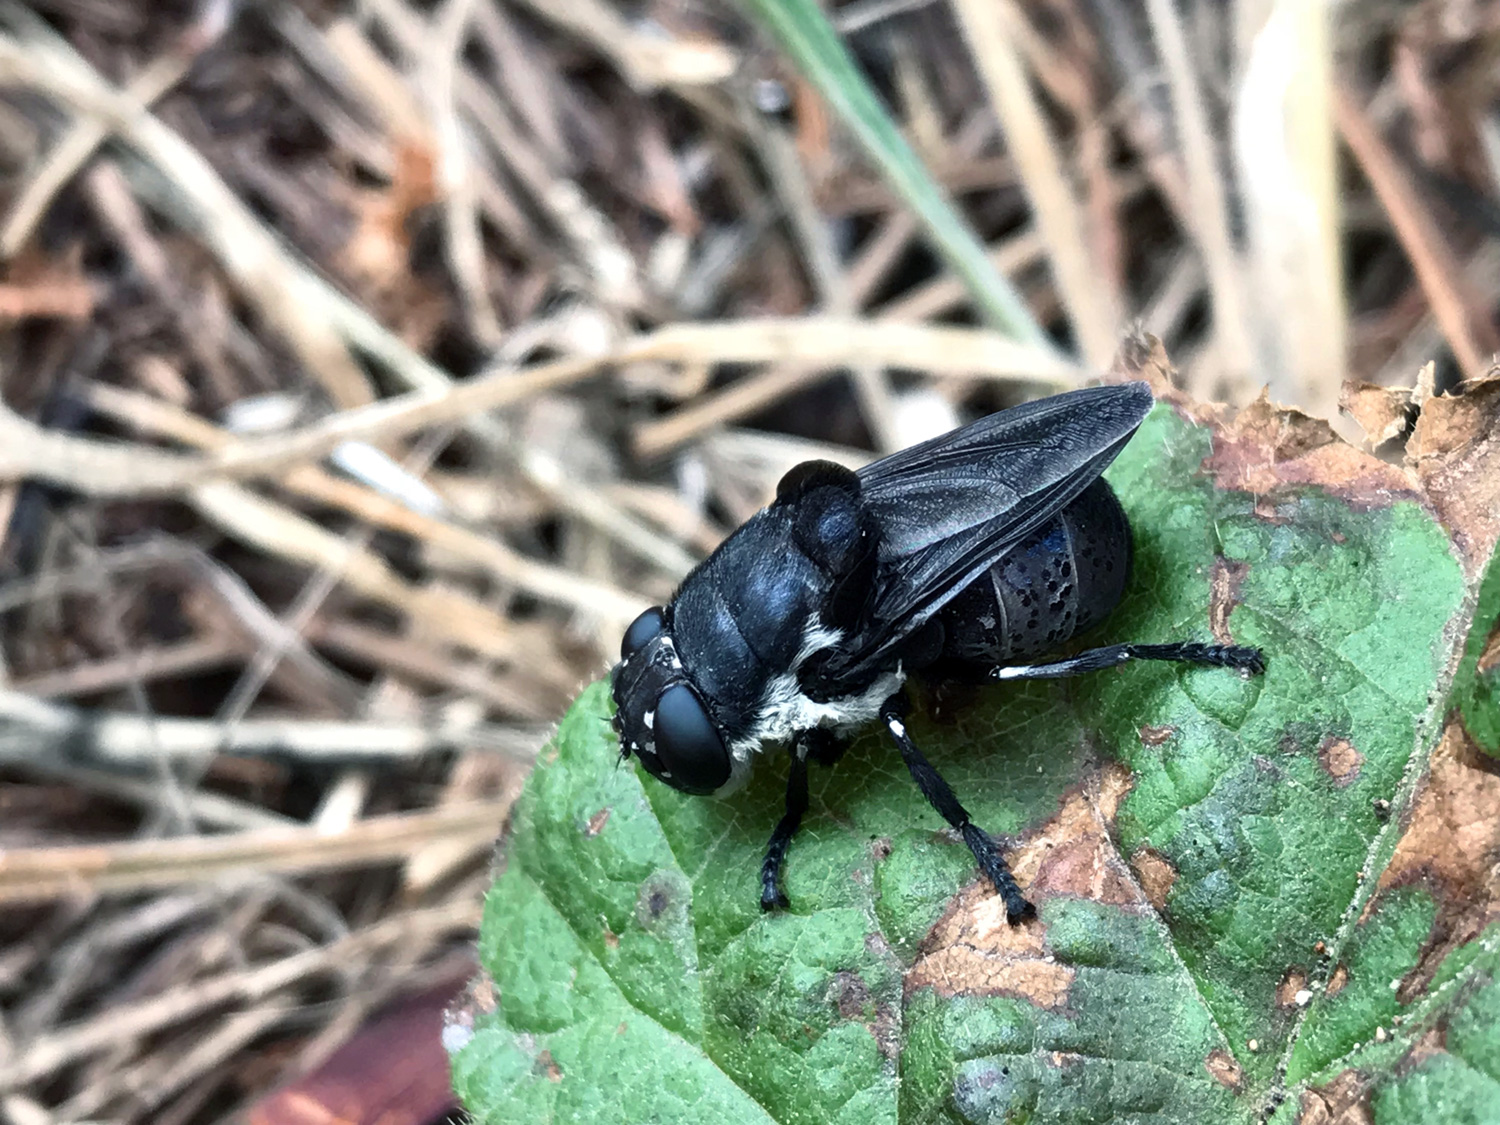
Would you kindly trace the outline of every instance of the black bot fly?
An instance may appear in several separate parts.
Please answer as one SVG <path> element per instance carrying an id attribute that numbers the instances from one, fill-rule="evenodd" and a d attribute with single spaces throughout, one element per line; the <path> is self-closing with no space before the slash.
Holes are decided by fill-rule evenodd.
<path id="1" fill-rule="evenodd" d="M 1072 391 L 1001 412 L 853 471 L 823 460 L 798 464 L 781 479 L 775 500 L 743 525 L 686 578 L 668 605 L 645 611 L 626 631 L 612 684 L 623 757 L 636 756 L 652 776 L 686 793 L 722 795 L 744 782 L 754 756 L 766 742 L 785 744 L 792 755 L 785 813 L 771 836 L 760 875 L 762 908 L 788 905 L 778 883 L 783 856 L 808 804 L 807 761 L 835 761 L 846 735 L 877 718 L 887 729 L 922 794 L 963 838 L 1004 901 L 1011 923 L 1033 914 L 992 838 L 977 825 L 907 733 L 904 684 L 909 676 L 973 682 L 1064 677 L 1137 659 L 1183 661 L 1261 672 L 1264 660 L 1257 649 L 1187 642 L 1109 645 L 1050 662 L 1033 662 L 1102 620 L 1119 602 L 1130 570 L 1133 544 L 1126 516 L 1101 474 L 1130 439 L 1154 403 L 1146 383 Z"/>

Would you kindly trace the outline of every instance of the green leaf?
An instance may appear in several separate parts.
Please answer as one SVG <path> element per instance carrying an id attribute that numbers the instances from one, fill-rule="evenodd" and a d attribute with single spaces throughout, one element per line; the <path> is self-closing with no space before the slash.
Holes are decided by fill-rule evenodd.
<path id="1" fill-rule="evenodd" d="M 1455 676 L 1454 697 L 1461 710 L 1464 724 L 1471 738 L 1485 753 L 1493 757 L 1500 757 L 1500 552 L 1496 552 L 1480 585 L 1475 615 L 1476 627 L 1471 629 L 1462 662 Z"/>
<path id="2" fill-rule="evenodd" d="M 784 799 L 785 758 L 769 753 L 746 789 L 723 802 L 680 795 L 618 760 L 605 684 L 586 690 L 517 802 L 504 870 L 487 904 L 480 954 L 495 998 L 453 1060 L 464 1102 L 482 1121 L 1075 1122 L 1255 1122 L 1274 1110 L 1285 1121 L 1350 1071 L 1379 1121 L 1474 1120 L 1493 1079 L 1494 936 L 1433 950 L 1445 893 L 1397 843 L 1450 698 L 1444 689 L 1474 602 L 1444 530 L 1415 499 L 1395 492 L 1349 494 L 1303 482 L 1252 495 L 1223 488 L 1211 473 L 1215 434 L 1159 405 L 1110 473 L 1135 528 L 1136 564 L 1125 603 L 1091 641 L 1209 639 L 1218 631 L 1268 652 L 1268 674 L 1248 681 L 1227 670 L 1140 664 L 1076 679 L 988 689 L 918 708 L 909 728 L 983 827 L 1022 835 L 1010 854 L 1040 918 L 1011 928 L 964 846 L 922 799 L 892 749 L 872 734 L 858 739 L 835 769 L 813 771 L 811 810 L 787 857 L 788 913 L 766 916 L 758 908 L 759 858 Z M 1413 1059 L 1398 1081 L 1369 1079 L 1365 1059 Z M 1441 1026 L 1448 1046 L 1421 1056 L 1420 1029 Z"/>
<path id="3" fill-rule="evenodd" d="M 1055 347 L 1033 318 L 1023 299 L 991 262 L 982 244 L 906 141 L 864 74 L 859 69 L 815 0 L 741 0 L 755 21 L 777 40 L 804 76 L 818 89 L 895 190 L 924 224 L 941 256 L 968 287 L 981 313 L 998 329 L 1016 339 L 1053 352 Z"/>

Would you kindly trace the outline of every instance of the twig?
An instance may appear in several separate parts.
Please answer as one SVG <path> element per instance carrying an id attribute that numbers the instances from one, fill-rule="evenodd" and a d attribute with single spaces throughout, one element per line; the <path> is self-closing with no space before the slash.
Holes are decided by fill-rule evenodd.
<path id="1" fill-rule="evenodd" d="M 1084 213 L 1063 170 L 1061 160 L 1039 104 L 1035 100 L 1015 44 L 1015 24 L 1024 18 L 1009 0 L 956 0 L 954 8 L 1005 132 L 1007 144 L 1048 247 L 1055 281 L 1087 360 L 1098 369 L 1106 368 L 1114 353 L 1122 317 L 1106 287 L 1100 284 L 1100 273 L 1092 259 Z"/>
<path id="2" fill-rule="evenodd" d="M 313 465 L 298 465 L 287 472 L 278 483 L 297 496 L 344 510 L 361 520 L 423 540 L 463 560 L 481 566 L 501 581 L 544 601 L 564 606 L 574 612 L 600 615 L 612 621 L 627 622 L 649 604 L 641 598 L 611 586 L 589 581 L 565 570 L 518 555 L 498 540 L 416 511 L 361 484 L 347 481 Z M 226 449 L 238 440 L 226 432 L 170 404 L 95 382 L 83 392 L 90 405 L 110 417 L 152 435 L 166 436 L 203 449 Z"/>
<path id="3" fill-rule="evenodd" d="M 655 457 L 707 430 L 748 414 L 781 396 L 827 375 L 827 365 L 818 362 L 818 352 L 838 351 L 856 365 L 861 352 L 871 357 L 864 362 L 955 376 L 1041 384 L 1058 388 L 1077 384 L 1083 376 L 1077 368 L 996 334 L 944 327 L 892 322 L 844 322 L 825 320 L 827 339 L 806 329 L 815 322 L 722 322 L 716 325 L 677 325 L 655 333 L 657 359 L 687 351 L 690 344 L 738 343 L 739 362 L 766 362 L 778 365 L 771 370 L 742 380 L 715 394 L 700 396 L 694 403 L 636 430 L 634 448 L 641 457 Z"/>
<path id="4" fill-rule="evenodd" d="M 0 257 L 13 258 L 26 243 L 59 191 L 79 171 L 108 135 L 108 129 L 96 119 L 79 119 L 58 139 L 47 158 L 17 195 L 0 229 Z M 187 72 L 192 62 L 191 58 L 175 52 L 156 58 L 125 87 L 126 95 L 149 106 L 170 91 Z"/>
<path id="5" fill-rule="evenodd" d="M 219 635 L 207 635 L 172 644 L 143 649 L 129 655 L 73 665 L 63 669 L 13 680 L 8 686 L 14 691 L 43 698 L 97 693 L 117 689 L 132 681 L 147 682 L 155 679 L 220 668 L 245 659 L 245 644 L 238 638 Z"/>
<path id="6" fill-rule="evenodd" d="M 58 100 L 72 112 L 94 118 L 162 172 L 179 196 L 197 233 L 205 239 L 263 316 L 282 330 L 309 371 L 318 377 L 335 402 L 348 406 L 369 402 L 372 396 L 367 379 L 321 312 L 318 292 L 305 283 L 306 272 L 291 265 L 290 251 L 267 232 L 197 150 L 144 109 L 139 100 L 108 85 L 95 70 L 33 15 L 12 0 L 5 0 L 2 8 L 11 23 L 24 29 L 26 43 L 0 36 L 0 82 L 25 84 Z"/>
<path id="7" fill-rule="evenodd" d="M 835 316 L 852 316 L 857 310 L 856 298 L 835 250 L 827 222 L 819 215 L 801 160 L 784 132 L 767 124 L 748 107 L 742 107 L 741 116 L 762 157 L 774 190 L 782 199 L 824 311 Z M 889 453 L 898 447 L 896 425 L 886 373 L 875 366 L 859 366 L 851 372 L 861 412 L 879 450 Z"/>
<path id="8" fill-rule="evenodd" d="M 245 478 L 278 473 L 296 462 L 321 458 L 345 441 L 379 442 L 517 402 L 588 378 L 606 366 L 646 360 L 688 363 L 787 363 L 830 368 L 863 364 L 993 379 L 1036 382 L 1058 387 L 1074 384 L 1082 373 L 1065 361 L 987 330 L 825 318 L 771 319 L 670 326 L 622 344 L 610 353 L 543 364 L 520 372 L 505 371 L 435 392 L 413 392 L 340 413 L 298 429 L 243 442 L 211 456 L 184 456 L 151 448 L 49 433 L 0 406 L 0 481 L 34 479 L 95 497 L 172 495 L 204 487 L 204 480 Z"/>
<path id="9" fill-rule="evenodd" d="M 1227 371 L 1238 372 L 1252 368 L 1253 355 L 1246 302 L 1241 283 L 1241 267 L 1229 233 L 1227 204 L 1213 149 L 1213 144 L 1197 76 L 1189 57 L 1184 33 L 1171 0 L 1147 0 L 1147 11 L 1168 78 L 1191 207 L 1192 230 L 1207 263 L 1207 272 L 1213 299 L 1213 326 L 1220 363 Z"/>
<path id="10" fill-rule="evenodd" d="M 145 1036 L 232 1003 L 255 1002 L 308 979 L 339 972 L 377 952 L 439 937 L 471 932 L 478 922 L 478 903 L 461 901 L 394 916 L 325 945 L 248 970 L 239 970 L 196 981 L 143 1001 L 109 1009 L 102 1015 L 31 1042 L 18 1060 L 0 1065 L 0 1089 L 10 1090 L 41 1078 L 74 1061 L 99 1052 L 121 1038 Z"/>
<path id="11" fill-rule="evenodd" d="M 517 752 L 516 738 L 489 724 L 432 728 L 384 723 L 301 720 L 246 719 L 231 731 L 213 720 L 158 718 L 73 708 L 6 690 L 0 692 L 0 761 L 15 763 L 45 762 L 51 755 L 56 761 L 137 773 L 161 758 L 171 762 L 202 761 L 220 754 L 247 756 L 286 756 L 331 764 L 393 762 L 471 747 L 504 747 L 507 753 Z"/>
<path id="12" fill-rule="evenodd" d="M 172 812 L 185 811 L 193 825 L 209 829 L 249 830 L 284 827 L 295 824 L 292 819 L 253 804 L 210 791 L 179 786 L 176 792 L 167 794 L 159 780 L 145 780 L 100 769 L 83 768 L 33 757 L 25 762 L 17 760 L 10 763 L 14 768 L 76 787 L 85 792 L 92 792 L 148 810 L 155 811 L 170 803 Z"/>
<path id="13" fill-rule="evenodd" d="M 1500 335 L 1493 327 L 1481 298 L 1472 290 L 1440 229 L 1412 186 L 1403 168 L 1345 85 L 1335 83 L 1332 109 L 1340 132 L 1380 200 L 1407 255 L 1456 360 L 1467 378 L 1477 378 L 1485 372 L 1490 357 L 1500 350 Z"/>
<path id="14" fill-rule="evenodd" d="M 439 146 L 439 173 L 444 192 L 448 258 L 468 312 L 469 328 L 477 341 L 489 348 L 498 345 L 502 329 L 489 298 L 485 275 L 485 262 L 478 216 L 474 166 L 454 98 L 455 77 L 471 20 L 475 18 L 476 0 L 443 0 L 434 17 L 423 73 Z"/>
<path id="15" fill-rule="evenodd" d="M 688 40 L 650 36 L 637 32 L 619 13 L 616 8 L 596 0 L 522 0 L 526 7 L 539 17 L 578 36 L 610 60 L 633 86 L 645 90 L 663 86 L 713 85 L 732 76 L 739 62 L 734 53 L 720 42 L 703 39 Z"/>

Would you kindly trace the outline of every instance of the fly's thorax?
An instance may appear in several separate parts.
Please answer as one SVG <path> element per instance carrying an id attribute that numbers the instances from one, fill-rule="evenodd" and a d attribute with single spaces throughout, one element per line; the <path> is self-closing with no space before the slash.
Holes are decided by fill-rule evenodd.
<path id="1" fill-rule="evenodd" d="M 742 738 L 730 744 L 732 755 L 752 754 L 765 743 L 786 743 L 802 732 L 817 729 L 849 732 L 876 719 L 883 704 L 903 686 L 906 676 L 899 662 L 856 685 L 845 685 L 834 694 L 819 689 L 816 667 L 822 657 L 835 653 L 850 640 L 847 632 L 826 624 L 818 614 L 813 614 L 805 624 L 801 643 L 790 668 L 767 678 L 758 701 L 754 725 Z"/>

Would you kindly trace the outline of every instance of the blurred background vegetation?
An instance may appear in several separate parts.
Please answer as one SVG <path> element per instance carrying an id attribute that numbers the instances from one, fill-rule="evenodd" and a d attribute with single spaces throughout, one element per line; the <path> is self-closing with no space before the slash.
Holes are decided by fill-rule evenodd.
<path id="1" fill-rule="evenodd" d="M 357 1120 L 383 1105 L 424 1121 L 448 1105 L 438 1012 L 463 978 L 494 839 L 529 763 L 572 694 L 607 668 L 622 628 L 766 499 L 782 471 L 810 455 L 856 463 L 1002 406 L 1101 375 L 1130 324 L 1163 338 L 1191 395 L 1244 404 L 1263 390 L 1363 439 L 1337 406 L 1352 385 L 1388 408 L 1370 435 L 1398 454 L 1407 400 L 1485 373 L 1497 346 L 1494 296 L 1500 277 L 1500 5 L 1479 0 L 859 0 L 822 7 L 810 0 L 364 0 L 360 3 L 0 1 L 0 551 L 0 1117 L 17 1122 L 285 1120 L 296 1098 Z"/>

